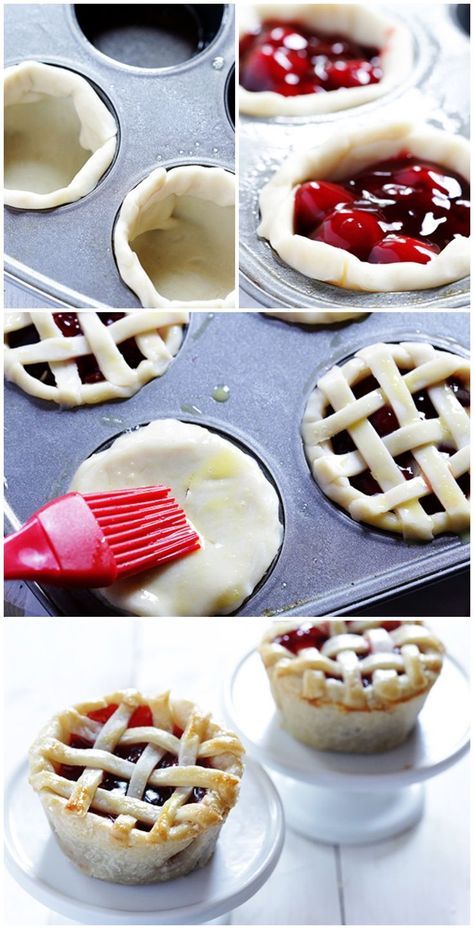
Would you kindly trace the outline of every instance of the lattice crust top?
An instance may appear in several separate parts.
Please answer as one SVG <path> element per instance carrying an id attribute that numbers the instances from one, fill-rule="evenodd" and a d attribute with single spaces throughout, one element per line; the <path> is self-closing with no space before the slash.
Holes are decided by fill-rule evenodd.
<path id="1" fill-rule="evenodd" d="M 75 706 L 54 717 L 41 733 L 30 752 L 30 784 L 45 798 L 52 795 L 60 800 L 64 815 L 81 818 L 91 815 L 96 823 L 110 830 L 113 837 L 124 844 L 149 844 L 195 838 L 207 828 L 221 824 L 237 799 L 242 767 L 243 747 L 234 734 L 221 728 L 188 701 L 170 699 L 169 693 L 150 698 L 134 690 L 118 692 L 100 700 Z M 137 711 L 152 716 L 152 725 L 129 724 Z M 91 747 L 71 747 L 78 742 Z M 146 798 L 150 789 L 154 795 L 148 802 Z M 177 758 L 166 762 L 170 754 Z M 109 717 L 104 723 L 101 713 Z"/>
<path id="2" fill-rule="evenodd" d="M 441 532 L 463 532 L 469 528 L 468 478 L 470 466 L 470 435 L 469 402 L 470 367 L 468 359 L 421 342 L 405 342 L 398 344 L 378 343 L 359 350 L 348 362 L 334 367 L 321 377 L 308 402 L 302 425 L 302 433 L 307 457 L 314 476 L 326 495 L 346 509 L 354 519 L 413 538 L 429 540 Z"/>
<path id="3" fill-rule="evenodd" d="M 47 311 L 6 313 L 4 326 L 5 338 L 4 368 L 6 377 L 28 393 L 41 399 L 52 400 L 66 406 L 97 403 L 116 397 L 130 397 L 144 384 L 167 370 L 182 341 L 183 327 L 188 321 L 189 314 L 181 311 L 139 310 L 125 310 L 116 315 L 121 317 L 107 325 L 102 318 L 112 315 L 85 310 L 72 314 L 58 314 Z M 78 327 L 82 334 L 64 336 L 57 317 L 77 316 Z M 81 361 L 92 356 L 96 369 L 92 382 L 83 382 L 80 369 Z M 135 341 L 137 366 L 131 366 L 122 348 L 130 339 Z M 44 366 L 44 372 L 36 376 L 28 369 L 34 365 Z"/>
<path id="4" fill-rule="evenodd" d="M 265 635 L 259 651 L 271 678 L 278 679 L 290 676 L 300 679 L 302 698 L 317 704 L 341 704 L 350 709 L 384 709 L 411 698 L 430 688 L 438 676 L 442 666 L 443 645 L 421 620 L 399 621 L 373 620 L 334 620 L 289 621 L 274 623 Z"/>

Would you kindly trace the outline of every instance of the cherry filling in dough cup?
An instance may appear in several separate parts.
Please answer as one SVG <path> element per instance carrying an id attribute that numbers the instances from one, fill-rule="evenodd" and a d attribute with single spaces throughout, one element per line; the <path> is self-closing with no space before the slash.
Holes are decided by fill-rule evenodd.
<path id="1" fill-rule="evenodd" d="M 402 82 L 409 76 L 413 63 L 413 42 L 409 30 L 401 23 L 361 4 L 259 4 L 243 7 L 240 20 L 240 112 L 257 116 L 299 116 L 325 114 L 356 106 L 376 99 Z"/>
<path id="2" fill-rule="evenodd" d="M 33 61 L 26 61 L 6 69 L 4 85 L 4 143 L 5 147 L 4 198 L 6 205 L 23 209 L 45 210 L 78 200 L 94 189 L 114 158 L 117 145 L 117 126 L 114 118 L 87 80 L 70 70 Z"/>
<path id="3" fill-rule="evenodd" d="M 345 289 L 375 292 L 394 292 L 432 288 L 460 280 L 469 273 L 470 255 L 469 235 L 470 227 L 470 145 L 463 137 L 412 122 L 390 122 L 375 127 L 367 124 L 354 130 L 337 130 L 315 148 L 298 153 L 287 159 L 260 192 L 261 221 L 258 231 L 259 236 L 268 240 L 283 261 L 311 279 L 327 282 Z"/>
<path id="4" fill-rule="evenodd" d="M 203 427 L 170 419 L 156 421 L 120 436 L 110 447 L 91 456 L 79 468 L 73 478 L 71 489 L 84 493 L 163 483 L 171 487 L 174 496 L 199 534 L 202 546 L 199 551 L 161 567 L 114 584 L 101 592 L 105 599 L 115 607 L 132 615 L 161 616 L 227 615 L 235 611 L 249 597 L 271 566 L 281 546 L 283 531 L 279 516 L 280 504 L 278 494 L 253 457 L 222 436 Z"/>
<path id="5" fill-rule="evenodd" d="M 144 307 L 167 307 L 171 306 L 216 308 L 233 307 L 235 302 L 235 179 L 231 173 L 221 168 L 188 165 L 168 169 L 158 168 L 127 195 L 122 205 L 114 231 L 114 249 L 119 273 L 123 280 L 137 295 Z"/>

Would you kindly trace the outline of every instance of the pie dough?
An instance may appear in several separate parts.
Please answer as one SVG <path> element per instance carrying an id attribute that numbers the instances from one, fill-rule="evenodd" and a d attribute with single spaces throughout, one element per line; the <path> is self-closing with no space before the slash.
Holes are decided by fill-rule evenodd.
<path id="1" fill-rule="evenodd" d="M 374 100 L 408 78 L 413 62 L 413 44 L 410 32 L 404 25 L 380 13 L 358 4 L 259 4 L 243 7 L 240 14 L 240 35 L 250 32 L 265 20 L 296 22 L 324 33 L 342 34 L 366 45 L 371 45 L 381 50 L 382 79 L 376 84 L 320 93 L 308 94 L 286 97 L 274 92 L 248 92 L 243 87 L 239 87 L 240 113 L 264 117 L 320 115 L 349 108 Z"/>
<path id="2" fill-rule="evenodd" d="M 114 232 L 114 246 L 118 269 L 123 280 L 137 295 L 144 307 L 222 308 L 235 306 L 235 178 L 225 169 L 190 165 L 170 169 L 158 168 L 127 195 L 123 203 Z"/>
<path id="3" fill-rule="evenodd" d="M 346 510 L 353 519 L 425 542 L 443 532 L 463 532 L 469 530 L 470 510 L 467 488 L 461 486 L 470 472 L 470 426 L 468 397 L 462 405 L 452 381 L 456 378 L 468 389 L 470 382 L 470 360 L 446 351 L 441 351 L 424 342 L 404 342 L 399 344 L 378 343 L 361 349 L 346 363 L 334 367 L 321 377 L 307 404 L 302 425 L 304 448 L 314 478 L 326 495 Z M 397 417 L 387 430 L 377 430 L 373 423 L 379 411 Z M 378 386 L 359 396 L 353 391 L 368 378 L 374 378 Z M 368 492 L 353 485 L 360 482 L 361 474 L 376 482 L 378 490 L 372 486 Z M 347 435 L 342 453 L 334 445 L 336 439 Z M 419 409 L 414 400 L 421 394 L 424 398 Z M 430 499 L 437 504 L 425 509 Z"/>
<path id="4" fill-rule="evenodd" d="M 169 693 L 149 697 L 135 690 L 123 690 L 98 700 L 92 700 L 70 707 L 54 716 L 45 726 L 30 750 L 30 783 L 39 796 L 51 827 L 63 851 L 84 872 L 92 877 L 124 884 L 140 884 L 163 881 L 182 876 L 205 865 L 212 856 L 220 830 L 237 799 L 243 768 L 243 746 L 232 732 L 222 728 L 189 701 L 171 698 Z"/>
<path id="5" fill-rule="evenodd" d="M 115 315 L 123 317 L 106 326 L 100 317 L 107 315 L 87 310 L 71 314 L 57 314 L 47 311 L 6 313 L 4 325 L 5 338 L 4 367 L 6 378 L 31 395 L 41 399 L 53 401 L 67 407 L 101 402 L 114 398 L 129 398 L 145 383 L 165 373 L 181 345 L 184 325 L 188 322 L 188 313 L 183 311 L 129 310 Z M 96 359 L 97 367 L 104 379 L 96 382 L 82 383 L 77 360 L 91 355 Z M 57 323 L 57 316 L 76 315 L 83 334 L 66 337 Z M 143 358 L 137 367 L 131 367 L 122 353 L 121 344 L 133 338 Z M 54 383 L 49 383 L 32 375 L 27 368 L 39 364 L 50 370 Z M 30 341 L 38 335 L 40 341 Z M 14 336 L 15 348 L 11 344 Z"/>
<path id="6" fill-rule="evenodd" d="M 163 483 L 172 488 L 172 492 L 201 537 L 202 548 L 193 554 L 156 569 L 116 583 L 101 592 L 116 607 L 133 615 L 162 616 L 225 615 L 234 612 L 250 594 L 268 569 L 279 549 L 282 539 L 278 496 L 254 459 L 228 440 L 202 427 L 171 420 L 156 420 L 145 427 L 120 436 L 109 449 L 87 459 L 76 472 L 70 489 L 84 493 Z"/>
<path id="7" fill-rule="evenodd" d="M 317 312 L 305 311 L 291 312 L 293 311 L 283 312 L 265 311 L 263 315 L 268 315 L 292 323 L 298 323 L 306 325 L 328 325 L 350 319 L 367 315 L 367 313 L 359 311 L 345 312 Z"/>
<path id="8" fill-rule="evenodd" d="M 319 750 L 358 753 L 380 752 L 393 748 L 406 740 L 426 699 L 442 668 L 443 645 L 420 620 L 399 621 L 370 619 L 358 620 L 310 620 L 275 622 L 265 635 L 259 651 L 268 675 L 273 696 L 281 715 L 283 726 L 297 739 Z"/>
<path id="9" fill-rule="evenodd" d="M 470 147 L 467 139 L 428 126 L 406 121 L 338 130 L 316 148 L 289 157 L 262 190 L 260 196 L 261 221 L 258 231 L 259 236 L 268 240 L 284 262 L 309 278 L 330 283 L 351 290 L 378 292 L 393 292 L 431 288 L 456 281 L 469 274 L 470 258 L 470 240 L 462 235 L 454 239 L 425 265 L 410 262 L 396 262 L 392 264 L 371 264 L 342 249 L 293 233 L 294 189 L 307 180 L 329 180 L 337 182 L 378 162 L 397 157 L 401 152 L 408 151 L 415 157 L 425 158 L 454 170 L 466 178 L 470 179 Z"/>
<path id="10" fill-rule="evenodd" d="M 6 205 L 18 208 L 40 210 L 48 209 L 78 200 L 93 190 L 113 160 L 117 144 L 117 127 L 114 118 L 87 80 L 70 70 L 33 61 L 27 61 L 6 69 L 4 87 L 5 141 L 4 200 Z"/>

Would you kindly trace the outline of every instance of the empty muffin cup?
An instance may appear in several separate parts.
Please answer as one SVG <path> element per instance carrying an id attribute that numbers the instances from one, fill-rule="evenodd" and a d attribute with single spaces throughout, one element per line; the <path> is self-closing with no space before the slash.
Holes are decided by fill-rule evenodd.
<path id="1" fill-rule="evenodd" d="M 198 307 L 221 308 L 234 306 L 235 262 L 235 183 L 233 174 L 221 168 L 188 165 L 170 169 L 158 168 L 128 194 L 124 199 L 114 231 L 114 246 L 117 265 L 122 279 L 137 295 L 143 307 L 154 308 L 177 306 L 184 308 Z"/>
<path id="2" fill-rule="evenodd" d="M 26 61 L 5 70 L 4 99 L 5 160 L 4 177 L 4 202 L 16 208 L 41 210 L 48 209 L 78 200 L 93 190 L 113 160 L 117 143 L 117 126 L 114 118 L 87 80 L 70 70 L 33 61 Z"/>

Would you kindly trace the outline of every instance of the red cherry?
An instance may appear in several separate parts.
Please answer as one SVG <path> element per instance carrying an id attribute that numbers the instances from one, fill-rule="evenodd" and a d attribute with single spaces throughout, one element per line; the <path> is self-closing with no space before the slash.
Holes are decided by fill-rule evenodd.
<path id="1" fill-rule="evenodd" d="M 95 710 L 91 711 L 87 714 L 90 719 L 101 723 L 105 724 L 110 717 L 114 714 L 118 707 L 116 704 L 112 704 L 105 707 Z"/>
<path id="2" fill-rule="evenodd" d="M 128 728 L 144 727 L 153 725 L 153 716 L 150 707 L 146 705 L 142 705 L 135 709 L 128 723 Z"/>
<path id="3" fill-rule="evenodd" d="M 287 69 L 276 61 L 274 55 L 274 49 L 269 45 L 265 45 L 250 52 L 243 63 L 240 75 L 240 82 L 245 89 L 251 92 L 274 91 L 283 83 L 288 72 Z"/>
<path id="4" fill-rule="evenodd" d="M 312 230 L 324 219 L 325 215 L 340 204 L 345 204 L 353 200 L 353 196 L 341 186 L 326 181 L 310 181 L 302 184 L 296 191 L 294 212 L 295 224 L 295 233 L 306 235 Z"/>
<path id="5" fill-rule="evenodd" d="M 326 66 L 327 84 L 329 90 L 336 90 L 342 88 L 349 88 L 368 85 L 379 82 L 382 76 L 380 67 L 362 59 L 355 59 L 357 60 L 328 62 Z"/>
<path id="6" fill-rule="evenodd" d="M 373 247 L 383 236 L 383 230 L 378 218 L 374 213 L 357 210 L 348 207 L 333 211 L 327 216 L 309 237 L 313 240 L 322 242 L 348 251 L 362 260 L 366 260 Z"/>
<path id="7" fill-rule="evenodd" d="M 433 255 L 438 254 L 440 250 L 438 246 L 405 236 L 399 235 L 388 235 L 374 245 L 368 256 L 368 262 L 374 263 L 417 262 L 415 263 L 426 264 L 432 259 Z"/>
<path id="8" fill-rule="evenodd" d="M 462 190 L 461 185 L 457 179 L 451 174 L 445 174 L 438 167 L 433 165 L 415 162 L 414 164 L 403 166 L 393 172 L 393 183 L 409 187 L 418 190 L 423 190 L 432 195 L 438 192 L 444 197 L 455 198 L 462 196 Z"/>

